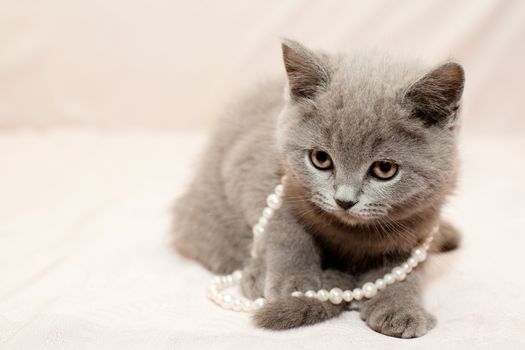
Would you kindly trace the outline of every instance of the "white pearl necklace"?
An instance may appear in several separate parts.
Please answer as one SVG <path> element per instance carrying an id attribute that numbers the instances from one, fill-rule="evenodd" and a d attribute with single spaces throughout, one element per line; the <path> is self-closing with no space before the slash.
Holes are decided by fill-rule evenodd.
<path id="1" fill-rule="evenodd" d="M 300 291 L 294 291 L 291 295 L 295 297 L 299 297 L 304 296 L 308 298 L 315 298 L 323 302 L 329 301 L 334 304 L 338 304 L 355 300 L 369 299 L 373 297 L 380 291 L 386 288 L 387 286 L 399 281 L 403 281 L 412 270 L 419 264 L 426 260 L 428 249 L 438 228 L 436 225 L 423 244 L 413 249 L 411 257 L 402 264 L 393 268 L 390 272 L 373 282 L 364 283 L 361 288 L 356 288 L 352 290 L 343 290 L 339 288 L 334 288 L 329 291 L 322 289 L 318 291 L 309 290 L 304 292 Z M 209 298 L 224 309 L 248 312 L 254 311 L 264 306 L 268 301 L 264 298 L 259 298 L 253 301 L 241 296 L 226 293 L 225 289 L 240 285 L 242 277 L 242 271 L 238 270 L 229 275 L 221 276 L 216 276 L 213 280 L 207 291 L 208 298 Z M 274 192 L 267 197 L 267 207 L 265 207 L 258 222 L 253 228 L 254 242 L 251 252 L 252 257 L 257 257 L 257 244 L 264 232 L 273 213 L 281 207 L 284 189 L 283 184 L 286 178 L 283 177 L 280 184 L 275 187 Z"/>

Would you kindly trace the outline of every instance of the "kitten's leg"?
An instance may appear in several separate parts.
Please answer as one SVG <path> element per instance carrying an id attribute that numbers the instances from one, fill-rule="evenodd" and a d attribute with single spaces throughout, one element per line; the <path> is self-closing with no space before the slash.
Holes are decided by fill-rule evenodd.
<path id="1" fill-rule="evenodd" d="M 329 291 L 334 288 L 339 288 L 343 290 L 351 290 L 356 287 L 357 283 L 356 279 L 351 275 L 342 271 L 333 269 L 328 269 L 323 271 L 322 276 L 322 288 L 323 288 Z"/>
<path id="2" fill-rule="evenodd" d="M 264 289 L 264 295 L 270 302 L 255 313 L 254 318 L 256 324 L 260 327 L 274 329 L 287 329 L 317 323 L 339 315 L 344 309 L 344 304 L 337 305 L 303 297 L 292 297 L 291 293 L 295 291 L 320 290 L 323 286 L 323 274 L 319 250 L 310 234 L 308 234 L 296 220 L 294 216 L 289 214 L 283 207 L 271 221 L 264 244 L 264 258 L 260 262 L 265 264 Z M 336 280 L 335 274 L 325 273 L 324 279 L 331 287 L 335 283 L 343 284 L 340 280 Z M 351 283 L 351 279 L 347 279 L 346 284 Z"/>
<path id="3" fill-rule="evenodd" d="M 254 300 L 264 296 L 264 287 L 266 271 L 266 267 L 262 258 L 258 257 L 250 260 L 243 270 L 243 275 L 240 286 L 242 291 L 243 295 L 250 299 Z"/>
<path id="4" fill-rule="evenodd" d="M 287 208 L 283 206 L 275 215 L 270 222 L 261 242 L 262 249 L 261 253 L 266 267 L 265 288 L 264 293 L 266 298 L 273 299 L 284 296 L 289 296 L 291 292 L 298 290 L 302 291 L 319 289 L 322 284 L 322 275 L 320 251 L 312 236 L 307 233 L 292 213 L 288 212 Z"/>
<path id="5" fill-rule="evenodd" d="M 360 309 L 360 315 L 370 328 L 380 333 L 391 336 L 403 338 L 412 338 L 422 336 L 435 326 L 436 322 L 435 318 L 423 308 L 421 298 L 421 268 L 418 268 L 410 273 L 404 281 L 395 283 L 389 286 L 371 299 L 362 302 Z M 385 269 L 372 272 L 367 274 L 362 277 L 362 282 L 374 280 L 389 271 Z"/>
<path id="6" fill-rule="evenodd" d="M 178 200 L 175 206 L 175 217 L 173 223 L 174 246 L 182 254 L 198 261 L 211 271 L 218 274 L 226 274 L 242 268 L 249 257 L 249 247 L 252 241 L 252 234 L 250 229 L 243 219 L 233 210 L 229 210 L 227 203 L 220 184 L 213 186 L 203 180 L 193 186 L 189 192 Z"/>
<path id="7" fill-rule="evenodd" d="M 443 252 L 447 252 L 458 248 L 461 242 L 461 237 L 460 233 L 458 229 L 448 222 L 442 220 L 440 224 L 439 230 L 433 242 L 432 247 L 434 251 Z"/>

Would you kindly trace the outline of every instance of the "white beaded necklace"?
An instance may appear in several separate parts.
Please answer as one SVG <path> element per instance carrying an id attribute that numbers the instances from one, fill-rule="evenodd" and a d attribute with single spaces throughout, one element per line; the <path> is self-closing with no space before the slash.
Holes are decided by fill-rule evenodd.
<path id="1" fill-rule="evenodd" d="M 363 284 L 361 288 L 356 288 L 352 290 L 343 290 L 339 288 L 334 288 L 329 291 L 322 289 L 318 291 L 309 290 L 304 292 L 300 291 L 294 291 L 291 295 L 295 297 L 304 296 L 308 298 L 315 298 L 323 302 L 329 301 L 334 304 L 339 304 L 343 302 L 350 302 L 354 300 L 368 299 L 373 297 L 380 291 L 384 289 L 388 286 L 398 281 L 403 281 L 410 272 L 427 258 L 427 253 L 434 236 L 438 229 L 437 225 L 432 231 L 423 244 L 413 249 L 411 256 L 402 264 L 394 268 L 388 273 L 374 282 L 368 282 Z M 265 298 L 259 298 L 253 301 L 241 296 L 231 294 L 225 292 L 226 289 L 239 285 L 242 278 L 242 271 L 238 270 L 229 275 L 221 276 L 215 276 L 207 291 L 207 297 L 223 308 L 229 310 L 249 312 L 254 311 L 264 306 L 267 301 Z M 267 207 L 265 207 L 258 222 L 253 228 L 254 241 L 251 252 L 252 257 L 257 257 L 257 251 L 256 246 L 260 238 L 264 233 L 267 225 L 274 212 L 281 207 L 284 188 L 285 177 L 283 177 L 280 184 L 275 187 L 274 192 L 267 197 Z"/>

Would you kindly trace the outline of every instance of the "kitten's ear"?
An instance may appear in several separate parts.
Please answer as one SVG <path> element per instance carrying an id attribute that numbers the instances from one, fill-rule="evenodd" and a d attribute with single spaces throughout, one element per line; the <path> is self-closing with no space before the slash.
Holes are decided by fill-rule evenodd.
<path id="1" fill-rule="evenodd" d="M 429 126 L 438 124 L 452 126 L 454 123 L 464 86 L 464 71 L 460 64 L 450 62 L 442 65 L 432 71 L 421 78 L 409 87 L 404 96 L 405 100 L 412 106 L 414 116 L 421 119 Z"/>
<path id="2" fill-rule="evenodd" d="M 283 39 L 282 44 L 282 48 L 283 58 L 289 84 L 289 92 L 291 99 L 295 100 L 306 99 L 310 99 L 320 91 L 327 88 L 329 84 L 330 78 L 328 71 L 323 65 L 319 57 L 315 54 L 297 42 L 287 39 Z"/>

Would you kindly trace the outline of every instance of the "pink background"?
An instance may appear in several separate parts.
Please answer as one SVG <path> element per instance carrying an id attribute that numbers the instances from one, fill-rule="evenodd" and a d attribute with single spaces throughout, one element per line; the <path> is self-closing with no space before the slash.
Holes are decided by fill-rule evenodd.
<path id="1" fill-rule="evenodd" d="M 453 57 L 464 65 L 467 75 L 465 98 L 465 132 L 502 133 L 522 133 L 525 129 L 523 115 L 523 81 L 525 74 L 525 2 L 485 0 L 453 1 L 319 1 L 277 0 L 254 2 L 237 0 L 217 1 L 148 1 L 98 0 L 81 2 L 68 0 L 30 1 L 9 0 L 0 2 L 0 127 L 43 127 L 61 125 L 84 125 L 108 128 L 141 128 L 183 130 L 207 128 L 225 102 L 233 99 L 238 91 L 261 78 L 283 74 L 280 53 L 279 37 L 284 36 L 299 40 L 311 47 L 329 50 L 379 50 L 407 56 L 417 56 L 435 63 Z"/>

